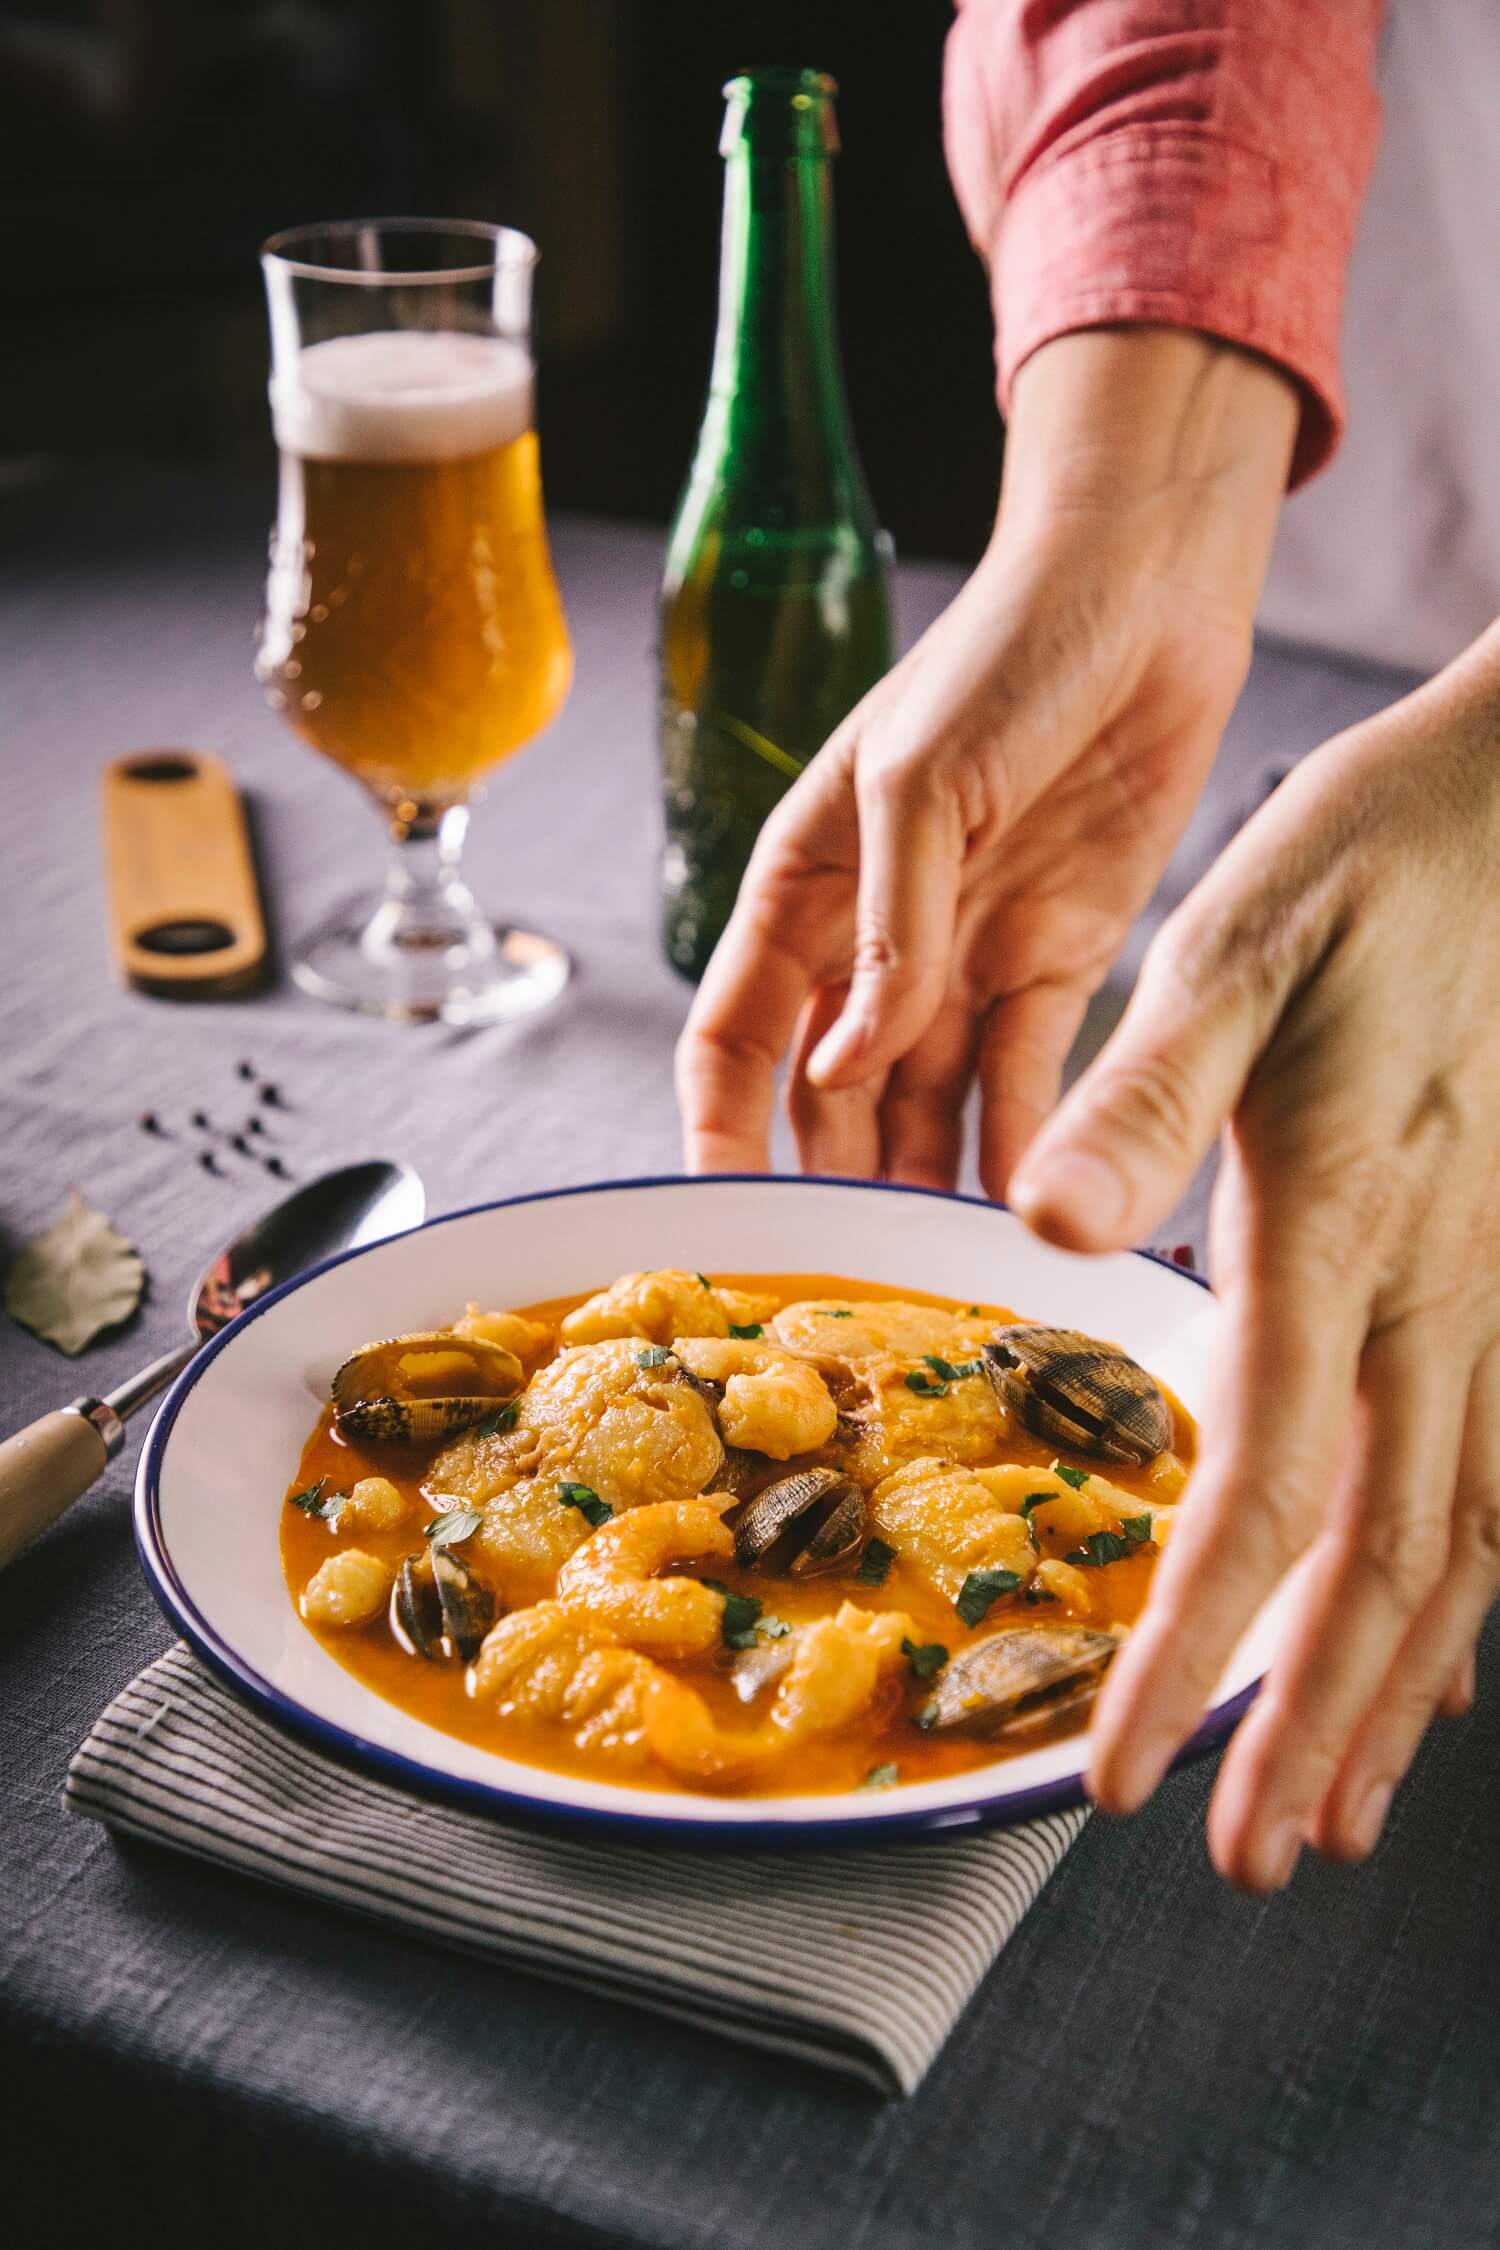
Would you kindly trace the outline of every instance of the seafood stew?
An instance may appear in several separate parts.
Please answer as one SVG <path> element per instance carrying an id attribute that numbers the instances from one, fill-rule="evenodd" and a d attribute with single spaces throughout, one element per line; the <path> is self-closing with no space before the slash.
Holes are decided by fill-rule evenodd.
<path id="1" fill-rule="evenodd" d="M 342 1364 L 282 1509 L 282 1568 L 299 1615 L 328 1651 L 375 1692 L 446 1732 L 541 1768 L 639 1787 L 764 1797 L 895 1787 L 984 1766 L 1081 1727 L 1106 1666 L 1139 1610 L 1193 1459 L 1194 1425 L 1180 1404 L 1121 1350 L 1076 1332 L 1026 1325 L 1014 1312 L 824 1274 L 720 1275 L 628 1273 L 599 1293 L 495 1312 L 474 1304 L 448 1329 L 365 1345 Z"/>

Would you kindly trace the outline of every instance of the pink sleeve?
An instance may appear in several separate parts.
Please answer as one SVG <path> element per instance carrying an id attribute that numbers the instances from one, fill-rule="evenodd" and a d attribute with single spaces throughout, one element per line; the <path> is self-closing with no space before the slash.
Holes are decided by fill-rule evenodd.
<path id="1" fill-rule="evenodd" d="M 944 107 L 949 166 L 970 233 L 990 269 L 1002 407 L 1018 366 L 1043 343 L 1068 330 L 1124 322 L 1190 327 L 1224 337 L 1276 360 L 1299 382 L 1305 405 L 1290 480 L 1296 485 L 1328 461 L 1344 420 L 1338 342 L 1345 267 L 1378 133 L 1379 109 L 1371 78 L 1382 0 L 961 0 L 946 52 Z"/>

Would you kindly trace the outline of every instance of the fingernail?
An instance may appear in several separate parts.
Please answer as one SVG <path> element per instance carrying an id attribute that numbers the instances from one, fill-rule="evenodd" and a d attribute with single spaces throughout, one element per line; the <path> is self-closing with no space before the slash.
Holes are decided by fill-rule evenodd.
<path id="1" fill-rule="evenodd" d="M 1380 1782 L 1372 1786 L 1361 1802 L 1352 1824 L 1352 1839 L 1361 1855 L 1370 1853 L 1378 1842 L 1393 1796 L 1393 1785 L 1388 1782 Z"/>
<path id="2" fill-rule="evenodd" d="M 1260 1888 L 1279 1890 L 1284 1887 L 1291 1877 L 1303 1845 L 1302 1825 L 1294 1818 L 1289 1818 L 1270 1830 L 1259 1855 Z"/>
<path id="3" fill-rule="evenodd" d="M 1127 1189 L 1116 1168 L 1081 1150 L 1065 1149 L 1032 1161 L 1025 1159 L 1011 1183 L 1010 1201 L 1023 1217 L 1030 1218 L 1045 1212 L 1070 1219 L 1088 1232 L 1108 1235 L 1114 1232 L 1126 1217 Z"/>
<path id="4" fill-rule="evenodd" d="M 1175 1744 L 1168 1740 L 1157 1744 L 1132 1743 L 1115 1763 L 1108 1787 L 1093 1799 L 1105 1809 L 1123 1814 L 1137 1811 L 1159 1784 L 1169 1763 Z"/>
<path id="5" fill-rule="evenodd" d="M 806 1067 L 806 1076 L 814 1085 L 820 1085 L 843 1064 L 853 1059 L 868 1040 L 867 1028 L 861 1020 L 844 1015 L 837 1020 L 812 1052 Z"/>

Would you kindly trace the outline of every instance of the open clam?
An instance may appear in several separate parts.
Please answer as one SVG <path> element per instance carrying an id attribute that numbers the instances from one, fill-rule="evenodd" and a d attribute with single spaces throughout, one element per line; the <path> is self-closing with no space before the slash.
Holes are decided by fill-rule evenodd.
<path id="1" fill-rule="evenodd" d="M 957 1652 L 938 1674 L 920 1723 L 929 1732 L 983 1736 L 1018 1735 L 1049 1724 L 1065 1713 L 1076 1713 L 1091 1700 L 1120 1643 L 1116 1636 L 1074 1625 L 1003 1628 Z"/>
<path id="2" fill-rule="evenodd" d="M 1036 1434 L 1057 1445 L 1112 1461 L 1144 1464 L 1169 1447 L 1173 1433 L 1171 1412 L 1158 1385 L 1133 1359 L 1115 1347 L 1075 1331 L 1019 1324 L 1000 1328 L 982 1349 L 986 1368 L 1000 1403 Z"/>
<path id="3" fill-rule="evenodd" d="M 852 1480 L 835 1469 L 811 1468 L 769 1483 L 743 1509 L 734 1530 L 736 1560 L 745 1568 L 763 1560 L 783 1539 L 795 1550 L 788 1566 L 793 1575 L 808 1576 L 840 1568 L 857 1556 L 868 1534 L 868 1510 L 862 1490 Z"/>
<path id="4" fill-rule="evenodd" d="M 465 1663 L 472 1661 L 495 1619 L 497 1605 L 493 1591 L 471 1568 L 444 1546 L 433 1546 L 427 1555 L 406 1556 L 397 1574 L 390 1601 L 389 1620 L 394 1639 L 408 1653 L 436 1661 L 452 1655 Z"/>
<path id="5" fill-rule="evenodd" d="M 336 1423 L 342 1432 L 367 1440 L 390 1443 L 429 1442 L 477 1424 L 516 1396 L 524 1386 L 524 1370 L 515 1355 L 497 1344 L 442 1331 L 401 1336 L 365 1346 L 342 1365 L 334 1377 L 331 1393 Z"/>

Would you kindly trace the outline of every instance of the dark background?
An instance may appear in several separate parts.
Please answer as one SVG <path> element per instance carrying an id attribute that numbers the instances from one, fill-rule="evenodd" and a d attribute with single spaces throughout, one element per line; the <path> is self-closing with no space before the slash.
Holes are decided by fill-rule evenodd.
<path id="1" fill-rule="evenodd" d="M 854 424 L 878 505 L 902 552 L 970 558 L 993 514 L 1000 445 L 985 281 L 954 206 L 941 155 L 940 78 L 949 0 L 33 0 L 0 6 L 0 187 L 6 213 L 6 348 L 0 355 L 0 460 L 108 454 L 269 464 L 258 244 L 271 230 L 311 219 L 413 213 L 503 219 L 540 241 L 538 332 L 545 476 L 553 505 L 665 521 L 685 470 L 705 388 L 716 292 L 722 80 L 745 63 L 810 64 L 838 77 L 844 150 L 836 175 L 841 319 Z"/>

